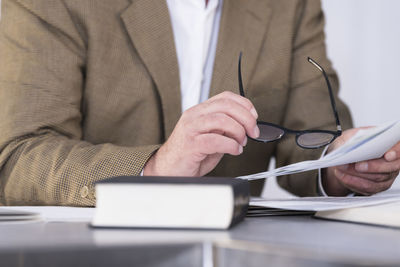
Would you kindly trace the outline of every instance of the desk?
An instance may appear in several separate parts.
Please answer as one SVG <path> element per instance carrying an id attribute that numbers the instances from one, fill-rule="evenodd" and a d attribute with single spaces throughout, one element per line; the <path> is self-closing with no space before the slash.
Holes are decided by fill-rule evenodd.
<path id="1" fill-rule="evenodd" d="M 242 266 L 365 266 L 400 266 L 400 230 L 314 219 L 309 216 L 277 216 L 271 217 L 247 218 L 240 224 L 228 231 L 125 230 L 117 229 L 92 229 L 85 223 L 46 223 L 40 222 L 32 223 L 0 223 L 0 266 L 75 266 L 183 266 L 196 267 L 227 266 L 231 267 Z"/>

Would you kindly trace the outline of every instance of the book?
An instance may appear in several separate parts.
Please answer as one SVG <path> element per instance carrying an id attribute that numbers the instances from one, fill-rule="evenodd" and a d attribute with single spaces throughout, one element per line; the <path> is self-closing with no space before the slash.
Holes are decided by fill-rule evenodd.
<path id="1" fill-rule="evenodd" d="M 139 177 L 129 176 L 123 176 L 107 179 L 96 184 L 96 208 L 94 217 L 92 221 L 92 227 L 122 227 L 145 228 L 174 228 L 207 229 L 227 229 L 236 224 L 245 217 L 249 202 L 249 185 L 247 181 L 239 179 L 210 177 L 155 177 L 143 176 Z"/>
<path id="2" fill-rule="evenodd" d="M 375 225 L 382 226 L 400 228 L 400 200 L 395 202 L 387 203 L 375 205 L 343 209 L 320 211 L 316 212 L 315 217 L 318 218 L 341 221 Z"/>

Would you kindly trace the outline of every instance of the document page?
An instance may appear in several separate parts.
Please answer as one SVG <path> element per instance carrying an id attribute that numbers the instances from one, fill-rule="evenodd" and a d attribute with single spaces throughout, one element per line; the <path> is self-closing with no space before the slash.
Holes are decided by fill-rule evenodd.
<path id="1" fill-rule="evenodd" d="M 91 222 L 94 212 L 95 208 L 66 207 L 62 206 L 14 206 L 10 207 L 6 207 L 0 207 L 0 215 L 7 213 L 10 219 L 12 215 L 25 214 L 34 214 L 34 220 L 40 220 L 46 222 Z"/>
<path id="2" fill-rule="evenodd" d="M 0 222 L 11 221 L 17 221 L 36 220 L 40 220 L 41 218 L 39 214 L 37 213 L 30 212 L 24 211 L 19 211 L 12 209 L 8 208 L 0 207 Z"/>
<path id="3" fill-rule="evenodd" d="M 261 179 L 275 176 L 279 176 L 302 172 L 346 164 L 367 160 L 378 158 L 382 157 L 386 152 L 398 142 L 400 141 L 400 121 L 396 122 L 392 122 L 379 126 L 358 131 L 357 133 L 342 146 L 317 160 L 304 161 L 289 165 L 269 171 L 255 174 L 237 177 L 237 178 L 250 180 Z"/>
<path id="4" fill-rule="evenodd" d="M 250 201 L 250 206 L 255 206 L 280 209 L 285 210 L 310 211 L 323 211 L 368 206 L 395 202 L 400 206 L 400 190 L 390 190 L 371 196 L 338 197 L 302 197 L 286 199 L 272 199 L 252 198 Z"/>

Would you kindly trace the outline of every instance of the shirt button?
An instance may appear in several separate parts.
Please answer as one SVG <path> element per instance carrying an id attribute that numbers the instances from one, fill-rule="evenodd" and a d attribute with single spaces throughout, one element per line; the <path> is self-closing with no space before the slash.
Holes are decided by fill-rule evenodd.
<path id="1" fill-rule="evenodd" d="M 82 198 L 86 198 L 88 196 L 89 192 L 89 190 L 87 186 L 85 186 L 81 188 L 80 193 L 80 194 Z"/>

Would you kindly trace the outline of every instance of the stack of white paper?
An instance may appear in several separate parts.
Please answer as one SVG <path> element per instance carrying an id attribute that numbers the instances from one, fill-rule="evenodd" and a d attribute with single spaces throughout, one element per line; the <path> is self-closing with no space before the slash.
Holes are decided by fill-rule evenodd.
<path id="1" fill-rule="evenodd" d="M 280 176 L 328 167 L 352 163 L 381 157 L 400 140 L 400 121 L 383 124 L 384 125 L 359 131 L 342 146 L 323 157 L 318 160 L 313 160 L 300 162 L 275 169 L 271 171 L 264 172 L 251 175 L 236 177 L 238 178 L 250 180 L 261 179 L 276 176 Z"/>
<path id="2" fill-rule="evenodd" d="M 399 203 L 396 205 L 400 205 L 400 190 L 390 190 L 371 196 L 343 197 L 299 197 L 287 199 L 273 199 L 251 198 L 250 205 L 259 207 L 272 208 L 284 210 L 307 211 L 323 211 L 369 206 L 390 203 Z"/>

